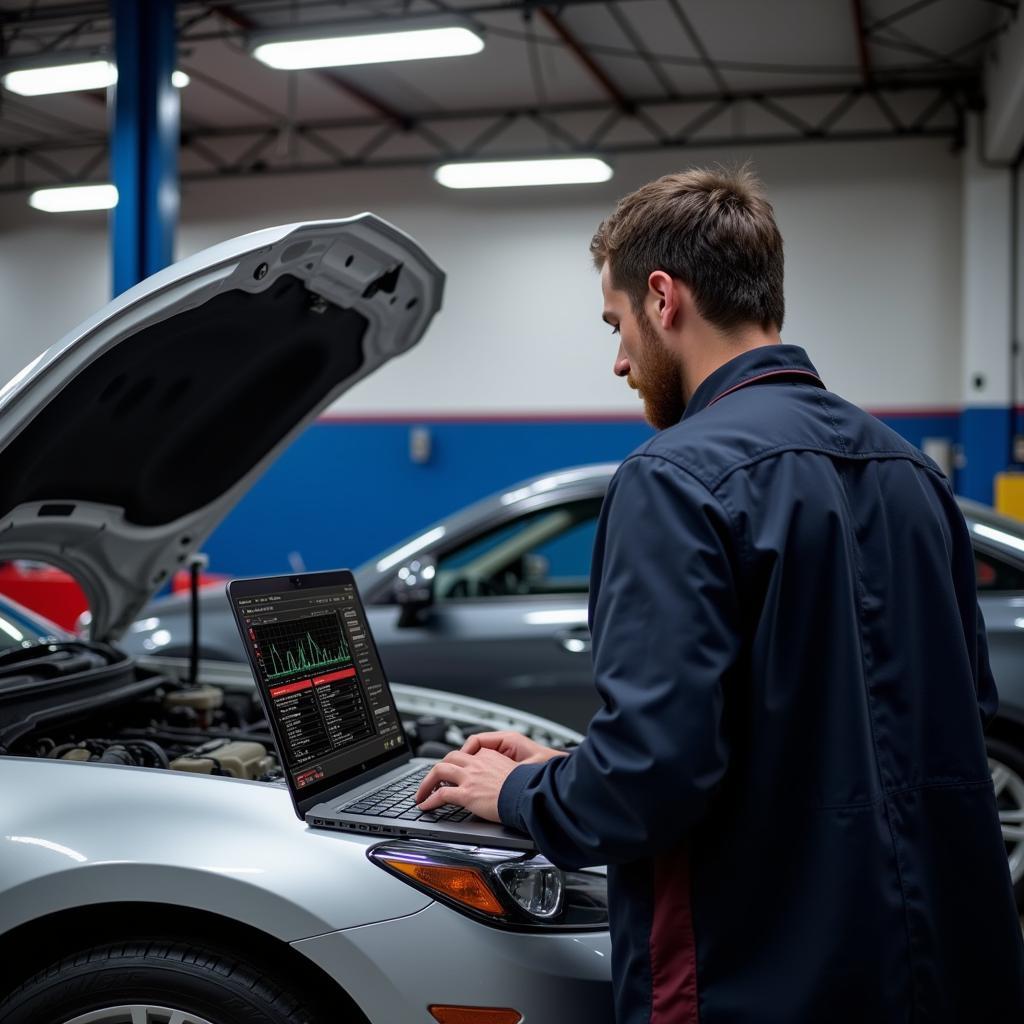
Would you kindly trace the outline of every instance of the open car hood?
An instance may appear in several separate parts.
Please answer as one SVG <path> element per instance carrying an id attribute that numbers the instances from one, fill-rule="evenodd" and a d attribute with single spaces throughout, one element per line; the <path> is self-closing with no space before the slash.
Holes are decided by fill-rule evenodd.
<path id="1" fill-rule="evenodd" d="M 129 290 L 37 358 L 0 391 L 0 560 L 34 558 L 73 573 L 90 601 L 93 639 L 116 640 L 155 591 L 187 560 L 283 449 L 327 406 L 354 383 L 419 341 L 440 306 L 445 276 L 412 239 L 374 215 L 269 228 L 225 242 L 171 266 Z"/>

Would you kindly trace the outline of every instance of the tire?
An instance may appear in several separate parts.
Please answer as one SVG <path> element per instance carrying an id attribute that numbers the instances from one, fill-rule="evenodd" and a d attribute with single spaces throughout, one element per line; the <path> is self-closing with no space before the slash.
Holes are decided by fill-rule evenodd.
<path id="1" fill-rule="evenodd" d="M 316 1017 L 261 970 L 234 957 L 206 948 L 168 941 L 133 942 L 99 946 L 59 960 L 25 982 L 0 1004 L 0 1020 L 7 1024 L 323 1024 L 322 1018 Z"/>
<path id="2" fill-rule="evenodd" d="M 1024 753 L 1014 746 L 1003 741 L 989 738 L 986 742 L 990 768 L 992 772 L 1001 824 L 1003 831 L 1017 906 L 1024 913 Z"/>

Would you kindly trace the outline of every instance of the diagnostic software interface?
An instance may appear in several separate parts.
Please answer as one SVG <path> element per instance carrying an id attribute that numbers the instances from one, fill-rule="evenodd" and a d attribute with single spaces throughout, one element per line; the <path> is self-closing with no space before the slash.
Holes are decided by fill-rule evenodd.
<path id="1" fill-rule="evenodd" d="M 258 681 L 283 742 L 286 767 L 298 789 L 324 780 L 403 745 L 401 723 L 362 614 L 354 586 L 342 584 L 321 588 L 236 598 L 236 602 L 258 670 Z"/>

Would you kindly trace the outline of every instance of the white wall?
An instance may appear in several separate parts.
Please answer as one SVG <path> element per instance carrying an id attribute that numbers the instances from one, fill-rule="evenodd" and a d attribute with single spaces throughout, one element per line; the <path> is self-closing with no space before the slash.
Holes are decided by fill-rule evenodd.
<path id="1" fill-rule="evenodd" d="M 233 180 L 185 185 L 178 255 L 263 225 L 374 210 L 415 236 L 450 275 L 444 308 L 422 345 L 356 388 L 344 401 L 345 412 L 639 412 L 639 401 L 610 371 L 616 343 L 600 319 L 600 289 L 586 249 L 594 228 L 619 196 L 656 176 L 688 165 L 750 157 L 766 183 L 787 246 L 787 312 L 784 340 L 807 347 L 830 387 L 871 408 L 956 406 L 961 398 L 961 164 L 943 141 L 820 144 L 758 148 L 749 153 L 697 151 L 618 159 L 614 179 L 606 185 L 483 193 L 453 193 L 435 184 L 425 169 Z M 109 280 L 105 216 L 89 214 L 54 216 L 29 210 L 22 195 L 0 197 L 0 378 L 5 378 L 107 300 Z"/>
<path id="2" fill-rule="evenodd" d="M 979 159 L 978 119 L 972 118 L 970 124 L 971 140 L 964 157 L 963 199 L 962 338 L 962 395 L 965 406 L 1000 407 L 1010 404 L 1012 389 L 1009 371 L 1011 272 L 1012 175 L 1007 167 L 994 166 Z"/>

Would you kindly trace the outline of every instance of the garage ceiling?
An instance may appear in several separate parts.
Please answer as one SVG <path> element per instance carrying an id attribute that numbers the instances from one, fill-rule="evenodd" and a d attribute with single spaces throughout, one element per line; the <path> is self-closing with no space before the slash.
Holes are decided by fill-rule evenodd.
<path id="1" fill-rule="evenodd" d="M 965 110 L 980 102 L 980 72 L 987 49 L 1016 16 L 1017 0 L 573 0 L 548 5 L 511 0 L 302 0 L 237 0 L 233 3 L 178 0 L 179 67 L 192 77 L 182 94 L 182 178 L 435 163 L 445 160 L 585 152 L 603 156 L 667 147 L 922 135 L 962 141 Z M 0 92 L 0 191 L 106 178 L 108 99 L 100 92 L 27 98 Z M 350 32 L 389 20 L 410 21 L 455 12 L 485 37 L 485 49 L 473 57 L 285 73 L 265 66 L 248 53 L 252 32 L 306 26 Z M 29 56 L 112 52 L 111 20 L 104 0 L 0 0 L 0 36 L 8 65 Z"/>

